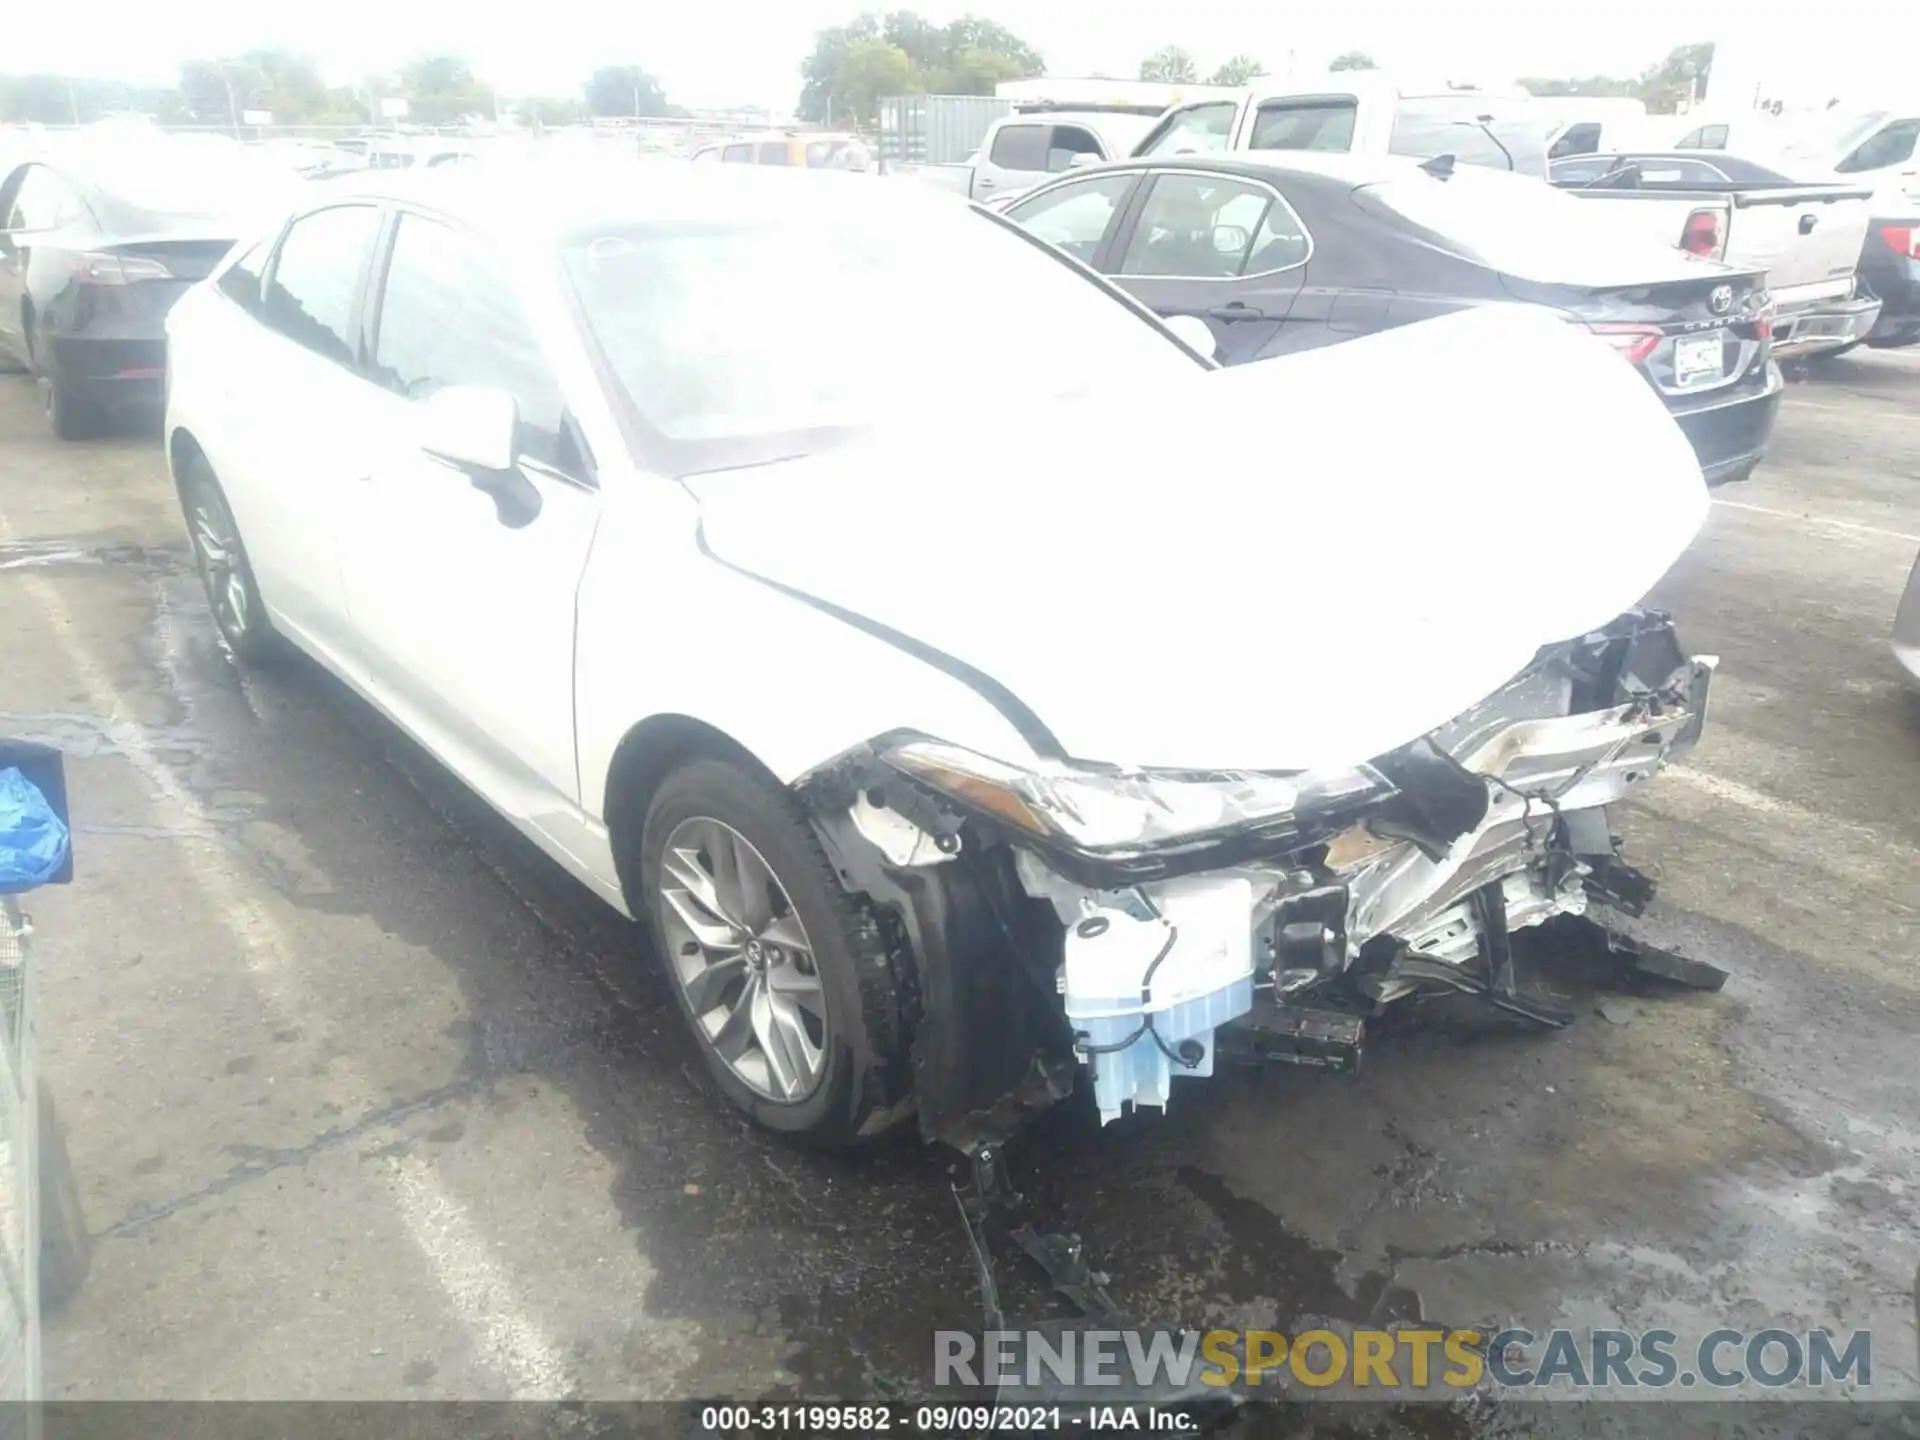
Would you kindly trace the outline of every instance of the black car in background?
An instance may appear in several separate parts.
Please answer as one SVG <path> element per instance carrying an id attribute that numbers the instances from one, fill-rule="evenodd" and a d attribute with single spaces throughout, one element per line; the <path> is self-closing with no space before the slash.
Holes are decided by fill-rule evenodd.
<path id="1" fill-rule="evenodd" d="M 1903 348 L 1920 343 L 1920 201 L 1909 207 L 1878 214 L 1871 220 L 1858 267 L 1862 285 L 1882 301 L 1882 310 L 1874 326 L 1862 343 L 1872 348 Z"/>
<path id="2" fill-rule="evenodd" d="M 164 318 L 170 305 L 188 286 L 210 273 L 238 236 L 234 211 L 259 200 L 269 174 L 221 150 L 164 137 L 116 137 L 73 148 L 73 153 L 19 164 L 0 177 L 0 364 L 27 369 L 36 377 L 53 431 L 64 440 L 95 434 L 112 411 L 161 403 L 165 359 Z"/>
<path id="3" fill-rule="evenodd" d="M 1772 430 L 1783 383 L 1771 353 L 1771 303 L 1763 272 L 1737 270 L 1613 230 L 1604 215 L 1537 179 L 1449 162 L 1290 153 L 1237 156 L 1170 156 L 1080 169 L 1017 198 L 1000 213 L 1105 274 L 1163 316 L 1190 315 L 1207 321 L 1224 364 L 1243 363 L 1321 346 L 1471 306 L 1520 302 L 1548 306 L 1607 340 L 1659 393 L 1696 450 L 1710 484 L 1742 479 L 1757 465 Z"/>

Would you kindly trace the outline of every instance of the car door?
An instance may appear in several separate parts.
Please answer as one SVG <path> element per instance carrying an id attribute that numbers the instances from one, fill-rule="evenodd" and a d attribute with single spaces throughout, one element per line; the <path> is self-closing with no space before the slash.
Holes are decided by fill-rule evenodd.
<path id="1" fill-rule="evenodd" d="M 1002 191 L 1021 191 L 1040 183 L 1048 174 L 1048 159 L 1054 127 L 1049 123 L 1038 121 L 1003 122 L 995 131 L 985 153 L 974 166 L 973 193 L 975 199 L 987 199 Z"/>
<path id="2" fill-rule="evenodd" d="M 1205 320 L 1215 336 L 1218 357 L 1225 364 L 1241 363 L 1274 351 L 1302 285 L 1312 243 L 1304 224 L 1277 189 L 1265 182 L 1207 171 L 1155 171 L 1145 194 L 1135 201 L 1125 234 L 1112 240 L 1106 267 L 1114 280 L 1162 316 L 1189 315 Z"/>
<path id="3" fill-rule="evenodd" d="M 343 506 L 365 468 L 364 433 L 374 392 L 362 373 L 361 324 L 366 273 L 383 212 L 379 206 L 364 202 L 327 206 L 296 217 L 279 238 L 260 285 L 257 310 L 236 305 L 224 356 L 208 363 L 197 404 L 216 419 L 204 444 L 237 521 L 265 601 L 295 637 L 330 655 L 351 648 L 336 548 Z M 246 298 L 245 280 L 236 276 L 242 299 Z"/>
<path id="4" fill-rule="evenodd" d="M 340 548 L 350 613 L 370 668 L 397 716 L 471 784 L 511 814 L 539 816 L 578 799 L 573 722 L 574 599 L 599 516 L 598 494 L 583 445 L 566 413 L 561 391 L 504 265 L 476 234 L 433 216 L 402 209 L 390 229 L 372 300 L 369 365 L 379 401 L 367 434 L 371 453 Z M 519 411 L 516 477 L 526 508 L 510 509 L 463 474 L 420 449 L 420 401 L 449 384 L 480 387 L 512 395 Z"/>
<path id="5" fill-rule="evenodd" d="M 1029 232 L 1095 269 L 1101 267 L 1109 240 L 1114 235 L 1140 177 L 1138 171 L 1092 175 L 1082 179 L 1051 184 L 1008 205 L 1004 213 Z"/>

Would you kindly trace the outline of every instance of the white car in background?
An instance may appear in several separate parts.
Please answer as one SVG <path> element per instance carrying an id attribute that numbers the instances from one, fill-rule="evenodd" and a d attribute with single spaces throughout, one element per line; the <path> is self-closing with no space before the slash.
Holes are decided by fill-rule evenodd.
<path id="1" fill-rule="evenodd" d="M 1490 307 L 1302 357 L 1220 371 L 1110 284 L 1001 219 L 920 188 L 750 166 L 666 166 L 641 187 L 545 166 L 349 179 L 249 240 L 173 309 L 166 449 L 220 633 L 245 662 L 290 641 L 348 681 L 611 906 L 642 919 L 718 1088 L 763 1125 L 825 1143 L 854 1143 L 917 1113 L 923 1133 L 970 1149 L 1067 1092 L 1084 1063 L 1103 1112 L 1166 1101 L 1170 1076 L 1210 1074 L 1216 1037 L 1320 998 L 1475 987 L 1514 929 L 1584 908 L 1590 883 L 1620 868 L 1602 809 L 1695 739 L 1709 668 L 1680 652 L 1665 618 L 1633 607 L 1685 547 L 1707 510 L 1695 457 L 1655 395 L 1606 343 L 1524 307 Z M 991 426 L 953 423 L 991 396 Z"/>

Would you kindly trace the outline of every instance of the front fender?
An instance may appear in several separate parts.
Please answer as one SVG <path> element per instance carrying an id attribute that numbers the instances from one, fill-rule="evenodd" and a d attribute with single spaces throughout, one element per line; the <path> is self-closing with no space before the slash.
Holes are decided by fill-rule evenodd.
<path id="1" fill-rule="evenodd" d="M 965 683 L 875 637 L 709 559 L 696 548 L 697 503 L 683 488 L 664 481 L 640 479 L 610 490 L 579 592 L 575 674 L 576 721 L 582 807 L 604 821 L 609 771 L 622 738 L 651 716 L 678 715 L 701 721 L 733 739 L 785 784 L 874 735 L 910 727 L 1016 764 L 1031 763 L 1035 756 L 1010 721 Z"/>

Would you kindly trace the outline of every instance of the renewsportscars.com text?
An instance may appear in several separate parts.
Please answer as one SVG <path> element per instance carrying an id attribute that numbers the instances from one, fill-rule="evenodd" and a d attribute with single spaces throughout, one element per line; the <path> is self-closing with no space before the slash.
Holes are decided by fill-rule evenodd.
<path id="1" fill-rule="evenodd" d="M 935 1384 L 1001 1389 L 1053 1385 L 1138 1388 L 1259 1385 L 1342 1386 L 1365 1390 L 1463 1390 L 1486 1384 L 1508 1391 L 1688 1389 L 1700 1394 L 1755 1387 L 1765 1390 L 1861 1389 L 1872 1385 L 1872 1337 L 1868 1331 L 1718 1329 L 1692 1340 L 1670 1330 L 1504 1330 L 1496 1332 L 1436 1328 L 1337 1331 L 1316 1329 L 1289 1336 L 1273 1331 L 1085 1330 L 1051 1334 L 1031 1331 L 934 1332 Z"/>

